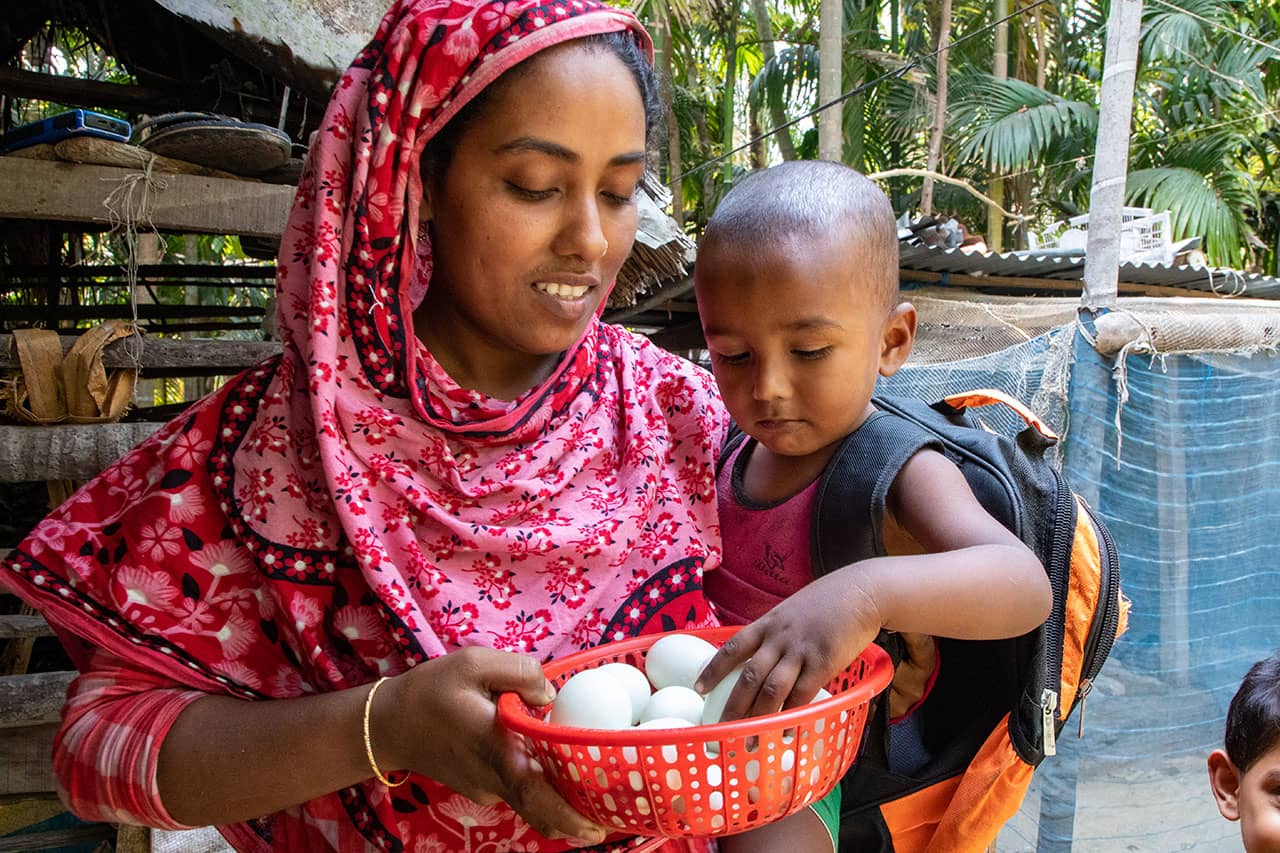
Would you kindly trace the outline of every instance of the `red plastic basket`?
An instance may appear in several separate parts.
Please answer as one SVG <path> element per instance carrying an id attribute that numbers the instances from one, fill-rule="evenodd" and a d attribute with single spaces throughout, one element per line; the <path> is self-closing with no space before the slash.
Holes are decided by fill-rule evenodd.
<path id="1" fill-rule="evenodd" d="M 858 750 L 871 699 L 890 684 L 893 669 L 887 654 L 874 644 L 826 686 L 832 698 L 782 712 L 726 723 L 678 729 L 600 730 L 566 727 L 543 722 L 546 708 L 534 709 L 510 692 L 499 697 L 498 716 L 504 726 L 525 736 L 552 784 L 579 811 L 603 825 L 640 836 L 701 837 L 734 834 L 778 820 L 825 796 L 848 770 Z M 595 647 L 545 664 L 546 677 L 558 688 L 577 672 L 613 662 L 624 662 L 643 670 L 646 650 L 664 634 L 654 634 Z M 719 646 L 739 629 L 734 627 L 684 631 Z"/>

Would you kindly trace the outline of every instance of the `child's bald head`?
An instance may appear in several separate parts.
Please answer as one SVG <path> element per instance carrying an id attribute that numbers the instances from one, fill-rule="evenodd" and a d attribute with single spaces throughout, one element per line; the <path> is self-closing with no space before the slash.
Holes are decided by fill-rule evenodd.
<path id="1" fill-rule="evenodd" d="M 896 303 L 898 294 L 898 243 L 896 222 L 890 202 L 878 186 L 854 169 L 838 163 L 808 160 L 788 162 L 748 175 L 723 199 L 708 222 L 701 244 L 703 254 L 724 250 L 764 257 L 785 246 L 793 250 L 827 251 L 833 246 L 843 247 L 849 284 L 865 289 L 865 299 L 889 311 Z"/>

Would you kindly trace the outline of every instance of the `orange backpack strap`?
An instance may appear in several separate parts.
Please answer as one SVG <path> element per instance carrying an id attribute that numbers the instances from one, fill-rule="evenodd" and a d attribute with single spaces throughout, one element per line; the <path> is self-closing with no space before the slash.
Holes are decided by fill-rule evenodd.
<path id="1" fill-rule="evenodd" d="M 943 398 L 944 403 L 958 409 L 974 408 L 991 405 L 1002 404 L 1011 409 L 1029 425 L 1033 427 L 1045 437 L 1056 441 L 1060 436 L 1050 428 L 1022 402 L 996 389 L 976 389 L 971 391 L 951 395 Z"/>

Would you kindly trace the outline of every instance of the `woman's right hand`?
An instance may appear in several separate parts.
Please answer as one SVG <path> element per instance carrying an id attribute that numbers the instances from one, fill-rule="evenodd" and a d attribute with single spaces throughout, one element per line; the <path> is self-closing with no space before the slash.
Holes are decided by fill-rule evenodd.
<path id="1" fill-rule="evenodd" d="M 533 657 L 473 646 L 430 660 L 386 682 L 376 695 L 371 715 L 371 734 L 379 767 L 390 769 L 410 769 L 428 776 L 483 806 L 505 801 L 538 832 L 549 838 L 566 838 L 581 845 L 600 843 L 605 837 L 605 830 L 572 808 L 551 786 L 521 736 L 503 729 L 496 717 L 496 699 L 502 692 L 515 691 L 531 706 L 545 705 L 554 698 L 554 690 Z"/>

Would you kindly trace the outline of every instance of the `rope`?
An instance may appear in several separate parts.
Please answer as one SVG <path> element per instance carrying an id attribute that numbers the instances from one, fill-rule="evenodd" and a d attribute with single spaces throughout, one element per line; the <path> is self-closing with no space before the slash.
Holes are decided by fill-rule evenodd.
<path id="1" fill-rule="evenodd" d="M 137 299 L 138 255 L 137 251 L 139 224 L 161 238 L 151 218 L 152 201 L 155 193 L 168 187 L 167 181 L 154 175 L 155 154 L 145 152 L 146 158 L 141 170 L 126 175 L 116 181 L 116 185 L 103 201 L 113 233 L 122 233 L 126 251 L 125 275 L 128 287 L 133 335 L 125 348 L 136 370 L 141 370 L 142 337 L 139 323 Z"/>

